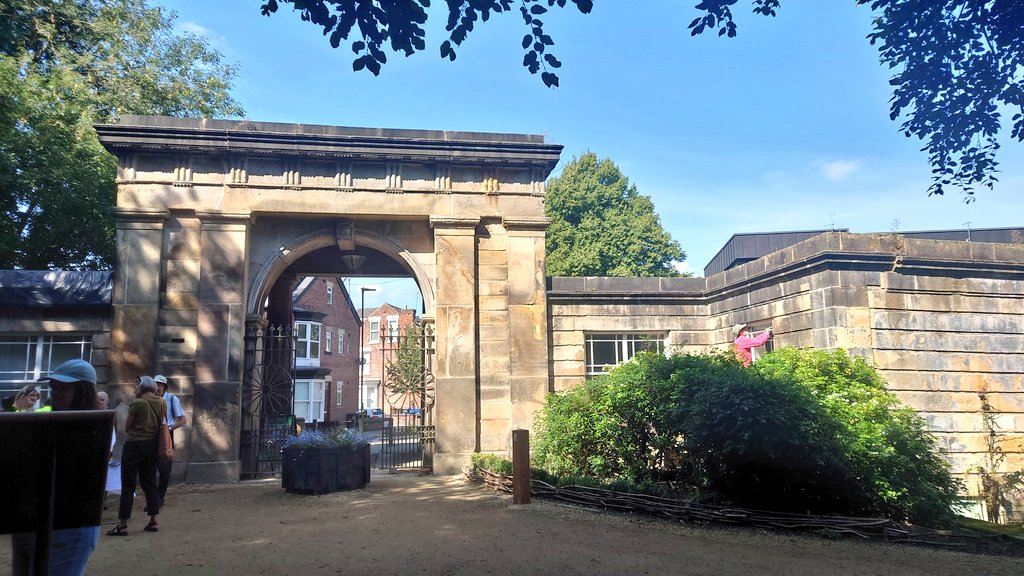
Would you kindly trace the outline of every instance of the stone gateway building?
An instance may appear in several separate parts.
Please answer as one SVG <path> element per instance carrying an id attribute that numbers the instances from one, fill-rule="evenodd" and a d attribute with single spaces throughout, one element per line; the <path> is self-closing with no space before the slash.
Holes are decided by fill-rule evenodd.
<path id="1" fill-rule="evenodd" d="M 547 311 L 544 270 L 543 183 L 559 159 L 561 148 L 537 136 L 346 128 L 155 117 L 125 117 L 120 124 L 97 126 L 101 142 L 119 158 L 117 189 L 117 260 L 112 300 L 109 383 L 128 384 L 137 374 L 158 371 L 168 376 L 192 410 L 187 476 L 192 481 L 236 480 L 241 474 L 240 444 L 248 410 L 268 396 L 259 384 L 243 380 L 263 360 L 245 352 L 266 326 L 291 325 L 291 284 L 298 275 L 412 276 L 420 287 L 424 301 L 423 320 L 435 334 L 436 440 L 435 471 L 456 473 L 474 451 L 503 451 L 511 428 L 526 427 L 548 390 Z M 365 257 L 357 271 L 346 267 L 349 254 Z"/>
<path id="2" fill-rule="evenodd" d="M 351 128 L 157 117 L 125 117 L 119 124 L 97 126 L 101 142 L 118 157 L 117 260 L 110 303 L 109 334 L 98 321 L 93 358 L 109 386 L 128 385 L 138 373 L 165 373 L 190 412 L 184 474 L 192 482 L 235 480 L 242 474 L 244 437 L 253 420 L 246 416 L 264 391 L 254 379 L 268 355 L 255 344 L 270 326 L 292 326 L 291 291 L 298 276 L 404 276 L 414 278 L 423 294 L 422 320 L 437 337 L 431 370 L 436 384 L 434 472 L 457 473 L 475 451 L 506 453 L 514 428 L 527 428 L 549 392 L 565 389 L 651 345 L 667 352 L 697 352 L 728 347 L 733 323 L 776 329 L 775 346 L 843 347 L 876 363 L 896 394 L 926 417 L 959 473 L 982 462 L 987 449 L 978 393 L 983 391 L 995 409 L 1006 470 L 1019 470 L 1024 462 L 1024 243 L 945 240 L 838 232 L 814 234 L 704 278 L 546 278 L 544 183 L 562 151 L 539 136 Z M 0 333 L 37 332 L 53 327 L 74 330 L 73 323 L 36 325 L 0 320 Z"/>

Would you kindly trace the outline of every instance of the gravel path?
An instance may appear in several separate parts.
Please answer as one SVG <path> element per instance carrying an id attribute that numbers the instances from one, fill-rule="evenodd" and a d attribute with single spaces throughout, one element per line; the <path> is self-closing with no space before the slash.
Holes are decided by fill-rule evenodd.
<path id="1" fill-rule="evenodd" d="M 663 521 L 587 511 L 536 500 L 525 506 L 512 506 L 510 497 L 463 483 L 462 478 L 375 474 L 367 490 L 318 496 L 286 495 L 278 482 L 172 486 L 157 534 L 142 532 L 145 521 L 140 497 L 126 538 L 103 537 L 89 565 L 89 575 L 319 575 L 342 574 L 393 575 L 643 575 L 737 575 L 1018 576 L 1024 574 L 1024 559 L 984 556 L 904 546 L 829 540 L 816 537 L 780 535 L 763 531 L 693 527 Z M 0 547 L 0 575 L 10 566 L 8 537 Z M 113 525 L 116 504 L 112 501 L 105 518 Z"/>

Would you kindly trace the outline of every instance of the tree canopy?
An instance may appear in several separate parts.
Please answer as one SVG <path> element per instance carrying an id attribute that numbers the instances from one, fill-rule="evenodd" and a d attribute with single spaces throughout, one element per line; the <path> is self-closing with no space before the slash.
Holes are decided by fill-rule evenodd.
<path id="1" fill-rule="evenodd" d="M 116 160 L 100 145 L 92 123 L 110 122 L 124 114 L 152 114 L 182 116 L 239 116 L 243 109 L 228 95 L 236 67 L 221 63 L 221 55 L 194 34 L 173 32 L 174 13 L 147 6 L 146 0 L 27 0 L 0 3 L 0 211 L 0 268 L 109 268 L 113 258 Z"/>
<path id="2" fill-rule="evenodd" d="M 977 187 L 992 188 L 997 181 L 998 164 L 996 157 L 1003 112 L 1011 115 L 1012 138 L 1024 141 L 1024 9 L 1021 0 L 853 0 L 859 5 L 869 5 L 876 15 L 868 40 L 879 49 L 881 63 L 893 69 L 891 119 L 903 118 L 900 131 L 923 140 L 934 172 L 929 194 L 943 194 L 948 188 L 961 189 L 970 202 Z M 431 0 L 402 0 L 388 3 L 374 0 L 263 0 L 262 13 L 267 16 L 277 11 L 280 3 L 292 4 L 303 19 L 321 27 L 334 48 L 356 31 L 351 43 L 354 71 L 366 69 L 376 75 L 386 61 L 385 43 L 393 51 L 409 55 L 426 49 L 424 29 Z M 543 17 L 550 9 L 572 5 L 584 14 L 595 8 L 591 0 L 447 0 L 447 38 L 440 45 L 440 57 L 451 60 L 477 24 L 518 7 L 526 32 L 522 41 L 523 65 L 550 87 L 558 86 L 561 63 L 552 52 L 555 41 L 545 31 Z M 691 36 L 715 30 L 719 36 L 734 37 L 738 32 L 732 9 L 739 0 L 699 0 L 695 6 L 697 16 L 688 24 Z M 780 8 L 780 0 L 750 0 L 754 13 L 774 17 Z M 638 6 L 637 18 L 654 17 L 649 9 Z"/>
<path id="3" fill-rule="evenodd" d="M 552 221 L 546 236 L 547 275 L 554 276 L 679 276 L 672 263 L 686 259 L 680 246 L 662 226 L 649 197 L 641 195 L 610 159 L 599 159 L 595 153 L 588 152 L 567 165 L 560 176 L 549 179 L 545 201 L 545 213 Z"/>

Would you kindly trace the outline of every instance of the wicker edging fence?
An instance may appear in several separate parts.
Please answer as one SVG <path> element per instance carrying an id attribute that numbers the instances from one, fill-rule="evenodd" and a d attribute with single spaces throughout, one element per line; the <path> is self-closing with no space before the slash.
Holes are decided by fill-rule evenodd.
<path id="1" fill-rule="evenodd" d="M 982 540 L 1010 540 L 1008 536 L 929 530 L 902 525 L 889 519 L 879 518 L 804 515 L 742 509 L 738 508 L 688 504 L 675 499 L 646 495 L 622 493 L 603 489 L 580 486 L 556 487 L 538 480 L 531 480 L 531 494 L 535 497 L 555 500 L 567 505 L 629 513 L 642 514 L 684 522 L 727 524 L 786 531 L 815 532 L 913 544 L 920 544 L 956 548 L 967 547 L 972 548 Z M 485 484 L 495 490 L 508 493 L 512 493 L 512 478 L 474 467 L 465 472 L 470 481 Z"/>

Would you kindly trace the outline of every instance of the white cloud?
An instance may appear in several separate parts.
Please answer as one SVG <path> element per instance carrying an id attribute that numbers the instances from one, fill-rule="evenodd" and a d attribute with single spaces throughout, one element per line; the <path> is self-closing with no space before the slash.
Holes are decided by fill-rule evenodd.
<path id="1" fill-rule="evenodd" d="M 212 36 L 211 30 L 196 23 L 188 21 L 183 21 L 178 24 L 178 27 L 184 32 L 188 32 L 200 36 L 204 36 L 208 37 Z"/>
<path id="2" fill-rule="evenodd" d="M 858 160 L 838 160 L 840 161 L 827 162 L 822 164 L 820 169 L 822 174 L 828 179 L 832 181 L 838 181 L 843 180 L 860 169 L 862 163 Z"/>
<path id="3" fill-rule="evenodd" d="M 210 46 L 226 55 L 233 55 L 234 53 L 227 37 L 221 34 L 218 34 L 212 29 L 191 21 L 180 21 L 175 24 L 175 30 L 179 33 L 190 33 L 206 40 Z"/>
<path id="4" fill-rule="evenodd" d="M 673 267 L 681 274 L 692 273 L 693 271 L 691 268 L 690 263 L 686 261 L 678 261 L 673 263 Z"/>

